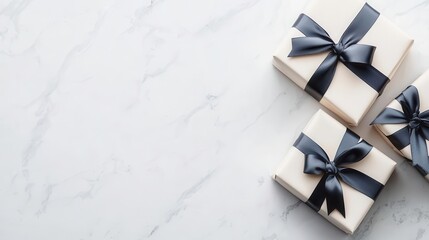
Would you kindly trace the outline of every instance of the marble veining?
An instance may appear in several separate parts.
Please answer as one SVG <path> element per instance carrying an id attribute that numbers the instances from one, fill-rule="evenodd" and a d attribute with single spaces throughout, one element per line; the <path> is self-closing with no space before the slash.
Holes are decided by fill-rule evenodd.
<path id="1" fill-rule="evenodd" d="M 360 125 L 354 130 L 397 162 L 398 167 L 382 193 L 356 233 L 350 237 L 337 229 L 272 180 L 271 175 L 301 130 L 320 105 L 272 66 L 272 54 L 300 12 L 308 1 L 296 0 L 205 0 L 131 0 L 127 1 L 107 0 L 0 0 L 0 239 L 14 240 L 31 239 L 136 239 L 255 239 L 262 240 L 295 239 L 428 239 L 429 215 L 429 184 L 406 162 L 387 145 L 369 125 L 375 116 L 402 90 L 429 67 L 428 22 L 429 1 L 372 0 L 368 2 L 415 39 L 415 44 L 390 84 Z"/>

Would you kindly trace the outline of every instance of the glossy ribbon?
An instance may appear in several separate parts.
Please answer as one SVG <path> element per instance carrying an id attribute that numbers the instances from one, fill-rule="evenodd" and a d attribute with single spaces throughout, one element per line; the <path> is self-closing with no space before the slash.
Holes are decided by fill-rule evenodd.
<path id="1" fill-rule="evenodd" d="M 366 3 L 343 34 L 338 43 L 335 43 L 324 29 L 313 20 L 305 14 L 301 14 L 293 26 L 305 35 L 305 37 L 292 38 L 292 49 L 288 56 L 293 57 L 317 54 L 325 52 L 329 52 L 328 56 L 323 61 L 307 83 L 305 90 L 316 99 L 320 101 L 330 85 L 335 74 L 336 68 L 339 61 L 341 62 L 356 75 L 376 91 L 381 92 L 390 79 L 371 65 L 374 52 L 376 48 L 375 46 L 357 44 L 365 35 L 377 20 L 379 13 Z"/>
<path id="2" fill-rule="evenodd" d="M 372 146 L 363 140 L 359 141 L 359 136 L 347 129 L 344 135 L 333 161 L 331 161 L 325 151 L 319 145 L 306 135 L 302 133 L 297 140 L 294 145 L 299 150 L 305 155 L 304 173 L 309 174 L 321 175 L 322 177 L 306 203 L 315 210 L 319 211 L 325 199 L 327 203 L 327 209 L 329 214 L 336 209 L 345 217 L 345 209 L 343 196 L 343 192 L 340 181 L 344 182 L 356 190 L 373 199 L 376 198 L 384 185 L 374 179 L 359 171 L 351 168 L 347 168 L 346 165 L 358 162 L 362 160 L 372 150 Z"/>
<path id="3" fill-rule="evenodd" d="M 426 140 L 429 140 L 429 110 L 420 113 L 420 102 L 418 90 L 415 86 L 411 85 L 396 98 L 396 99 L 401 105 L 403 112 L 391 108 L 387 108 L 376 117 L 372 124 L 408 124 L 393 134 L 388 136 L 387 137 L 399 151 L 410 144 L 412 159 L 413 166 L 417 168 L 421 174 L 426 175 L 429 173 L 429 162 L 428 151 L 426 143 Z"/>

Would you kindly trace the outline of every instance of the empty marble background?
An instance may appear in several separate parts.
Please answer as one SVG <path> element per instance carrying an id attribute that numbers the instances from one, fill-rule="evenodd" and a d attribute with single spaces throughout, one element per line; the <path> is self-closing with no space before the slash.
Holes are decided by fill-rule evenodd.
<path id="1" fill-rule="evenodd" d="M 126 0 L 0 0 L 0 240 L 37 239 L 226 239 L 429 239 L 429 184 L 410 166 L 387 146 L 368 124 L 385 105 L 429 66 L 429 0 L 369 0 L 370 3 L 416 39 L 414 47 L 395 77 L 356 131 L 398 162 L 398 169 L 354 236 L 345 235 L 273 181 L 270 176 L 301 129 L 320 105 L 271 66 L 272 53 L 307 2 L 300 0 Z"/>

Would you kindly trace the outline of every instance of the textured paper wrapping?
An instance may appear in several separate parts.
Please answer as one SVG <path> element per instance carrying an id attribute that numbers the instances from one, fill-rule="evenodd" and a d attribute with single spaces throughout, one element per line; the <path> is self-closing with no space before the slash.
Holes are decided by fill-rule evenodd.
<path id="1" fill-rule="evenodd" d="M 378 96 L 377 92 L 358 77 L 346 67 L 342 63 L 338 63 L 335 75 L 329 88 L 320 102 L 323 105 L 343 119 L 352 126 L 356 126 L 367 112 Z M 359 43 L 376 46 L 375 55 L 374 53 L 372 65 L 390 79 L 394 74 L 410 47 L 412 46 L 413 40 L 405 34 L 381 14 L 372 27 L 366 34 Z M 342 0 L 314 0 L 303 13 L 307 15 L 323 27 L 336 43 L 361 9 L 365 3 L 358 0 L 349 0 L 345 2 Z M 275 53 L 273 63 L 279 70 L 287 76 L 299 86 L 304 89 L 309 80 L 318 67 L 329 53 L 324 53 L 306 56 L 294 57 L 288 57 L 292 47 L 291 40 L 294 37 L 300 37 L 305 36 L 298 30 L 292 27 L 287 36 Z"/>
<path id="2" fill-rule="evenodd" d="M 411 152 L 411 148 L 409 145 L 402 149 L 396 149 L 386 137 L 394 133 L 407 125 L 408 124 L 377 124 L 373 126 L 375 126 L 378 131 L 382 134 L 387 142 L 392 146 L 392 148 L 409 160 L 413 159 L 412 158 Z M 411 84 L 416 87 L 419 93 L 420 105 L 420 112 L 422 112 L 429 109 L 429 69 L 413 83 Z M 386 107 L 398 110 L 398 111 L 403 112 L 402 108 L 399 102 L 395 99 Z M 429 174 L 424 177 L 429 181 Z M 426 141 L 427 146 L 429 146 L 429 142 Z"/>
<path id="3" fill-rule="evenodd" d="M 305 155 L 295 147 L 292 147 L 285 157 L 280 166 L 274 175 L 274 179 L 289 191 L 305 203 L 311 195 L 322 176 L 303 173 L 304 165 Z M 318 213 L 329 221 L 347 233 L 353 233 L 359 225 L 369 210 L 374 201 L 365 195 L 355 190 L 348 185 L 340 181 L 342 186 L 346 213 L 346 219 L 335 209 L 330 215 L 327 214 L 326 199 Z M 303 131 L 310 138 L 323 148 L 332 161 L 334 157 L 347 128 L 341 124 L 320 109 L 312 118 Z M 385 185 L 393 171 L 396 163 L 378 150 L 373 147 L 371 151 L 365 158 L 358 162 L 346 166 L 360 171 L 381 183 Z"/>

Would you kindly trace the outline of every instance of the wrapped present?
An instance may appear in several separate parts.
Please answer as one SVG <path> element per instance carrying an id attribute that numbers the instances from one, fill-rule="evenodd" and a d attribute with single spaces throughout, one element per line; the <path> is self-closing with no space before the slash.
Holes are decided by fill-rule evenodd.
<path id="1" fill-rule="evenodd" d="M 346 2 L 339 0 L 314 0 L 298 18 L 289 32 L 285 40 L 275 52 L 273 63 L 278 69 L 322 104 L 340 117 L 350 125 L 356 126 L 367 112 L 395 72 L 413 43 L 412 39 L 405 34 L 382 15 L 367 4 L 358 0 L 350 0 Z"/>
<path id="2" fill-rule="evenodd" d="M 357 135 L 320 109 L 312 118 L 289 151 L 274 175 L 274 179 L 289 191 L 335 225 L 347 233 L 353 233 L 360 224 L 394 170 L 396 163 Z"/>
<path id="3" fill-rule="evenodd" d="M 411 162 L 414 167 L 429 181 L 429 159 L 428 155 L 429 125 L 429 71 L 427 71 L 412 84 L 408 87 L 380 113 L 373 122 L 374 126 L 397 151 Z"/>

